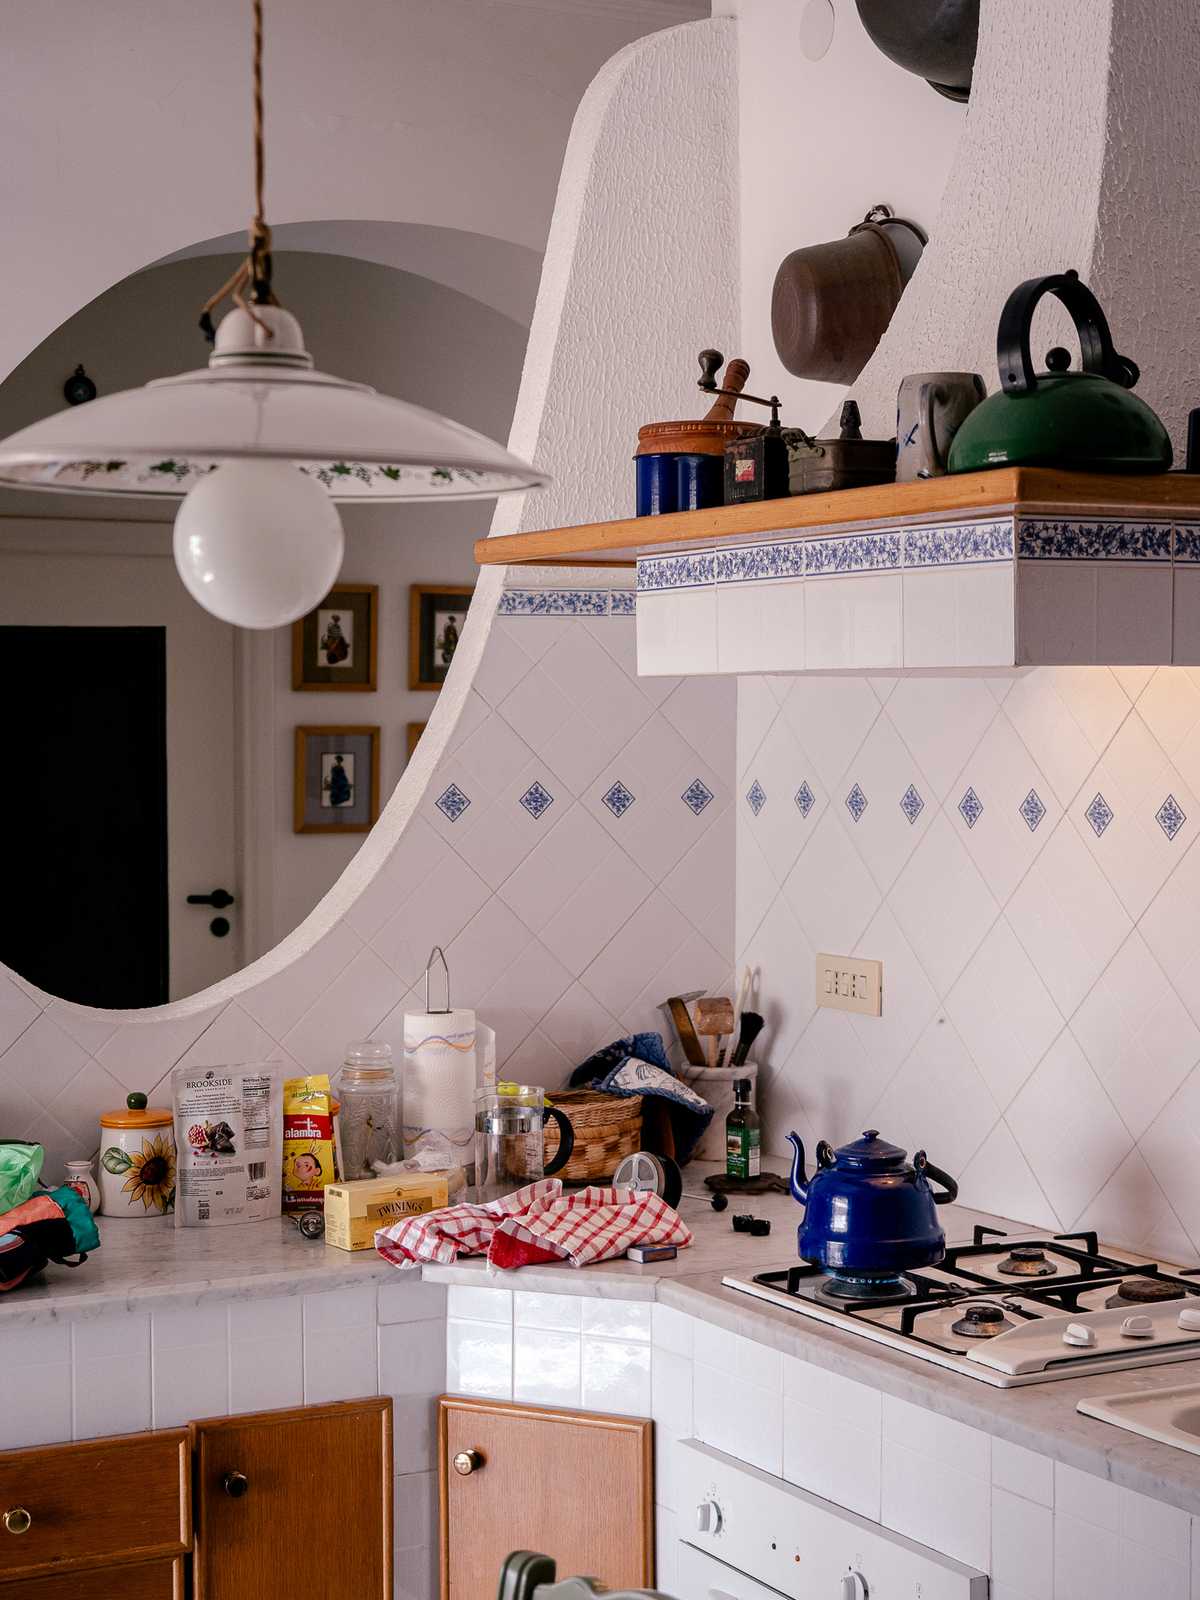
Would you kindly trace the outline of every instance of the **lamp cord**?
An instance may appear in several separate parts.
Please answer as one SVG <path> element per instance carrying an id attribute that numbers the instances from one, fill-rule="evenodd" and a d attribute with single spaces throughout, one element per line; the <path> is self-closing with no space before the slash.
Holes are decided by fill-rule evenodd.
<path id="1" fill-rule="evenodd" d="M 210 343 L 216 339 L 212 311 L 228 296 L 238 308 L 244 310 L 269 339 L 274 336 L 274 329 L 252 309 L 254 305 L 278 305 L 272 286 L 271 230 L 265 219 L 265 156 L 263 78 L 263 0 L 252 0 L 252 19 L 253 149 L 255 210 L 249 228 L 249 254 L 222 287 L 204 303 L 199 320 L 200 328 Z M 250 289 L 249 304 L 243 291 Z"/>

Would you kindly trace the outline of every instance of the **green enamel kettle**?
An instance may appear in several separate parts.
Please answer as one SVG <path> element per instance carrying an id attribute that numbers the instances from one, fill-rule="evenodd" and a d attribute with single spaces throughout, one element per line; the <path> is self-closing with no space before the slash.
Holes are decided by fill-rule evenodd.
<path id="1" fill-rule="evenodd" d="M 1131 392 L 1140 375 L 1136 363 L 1116 351 L 1100 304 L 1075 271 L 1027 279 L 1008 298 L 999 321 L 997 352 L 1001 388 L 969 413 L 954 438 L 947 461 L 950 473 L 976 471 L 1002 465 L 1023 465 L 1115 473 L 1154 473 L 1170 469 L 1173 451 L 1167 431 L 1154 411 Z M 1046 355 L 1047 371 L 1035 374 L 1030 352 L 1030 334 L 1034 310 L 1047 292 L 1057 297 L 1073 318 L 1080 340 L 1082 371 L 1071 371 L 1069 351 L 1057 346 Z"/>

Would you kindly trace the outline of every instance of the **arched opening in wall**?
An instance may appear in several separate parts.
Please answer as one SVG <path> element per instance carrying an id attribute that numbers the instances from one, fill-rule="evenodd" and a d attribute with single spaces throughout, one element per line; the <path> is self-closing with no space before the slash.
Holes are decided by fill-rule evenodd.
<path id="1" fill-rule="evenodd" d="M 0 645 L 9 661 L 9 781 L 0 787 L 13 914 L 0 937 L 0 960 L 49 994 L 110 1009 L 156 1005 L 198 992 L 266 953 L 308 915 L 349 864 L 404 770 L 461 637 L 475 575 L 471 544 L 491 522 L 491 504 L 343 505 L 346 557 L 331 597 L 298 625 L 255 634 L 221 623 L 191 601 L 173 565 L 171 533 L 176 503 L 8 492 L 0 500 Z M 314 222 L 276 251 L 276 281 L 285 303 L 300 317 L 316 366 L 427 406 L 498 440 L 509 435 L 538 264 L 534 253 L 452 230 Z M 198 308 L 242 256 L 233 240 L 195 246 L 123 280 L 66 321 L 0 385 L 0 433 L 6 435 L 63 404 L 65 383 L 80 365 L 102 395 L 203 364 L 208 350 L 197 327 Z"/>

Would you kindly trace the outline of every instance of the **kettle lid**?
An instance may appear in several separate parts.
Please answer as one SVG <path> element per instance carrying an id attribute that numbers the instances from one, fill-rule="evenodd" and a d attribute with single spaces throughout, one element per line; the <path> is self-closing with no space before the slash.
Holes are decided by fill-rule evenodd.
<path id="1" fill-rule="evenodd" d="M 900 1166 L 905 1160 L 908 1152 L 879 1137 L 878 1130 L 870 1129 L 864 1132 L 861 1138 L 837 1149 L 835 1155 L 839 1164 L 845 1163 L 868 1170 L 887 1170 Z"/>

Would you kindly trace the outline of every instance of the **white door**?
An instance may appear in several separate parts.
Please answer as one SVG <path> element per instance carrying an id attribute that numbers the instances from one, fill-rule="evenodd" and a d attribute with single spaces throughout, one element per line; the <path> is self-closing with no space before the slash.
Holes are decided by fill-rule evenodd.
<path id="1" fill-rule="evenodd" d="M 239 793 L 235 707 L 235 629 L 202 610 L 183 589 L 171 557 L 169 525 L 27 520 L 5 522 L 0 550 L 0 624 L 30 626 L 163 627 L 166 631 L 169 994 L 172 999 L 187 996 L 236 971 L 242 961 L 242 906 L 236 854 Z M 235 895 L 235 903 L 222 911 L 187 904 L 187 895 L 220 889 Z M 218 913 L 230 922 L 229 935 L 216 938 L 209 925 Z M 91 774 L 79 773 L 79 805 L 83 813 Z"/>

